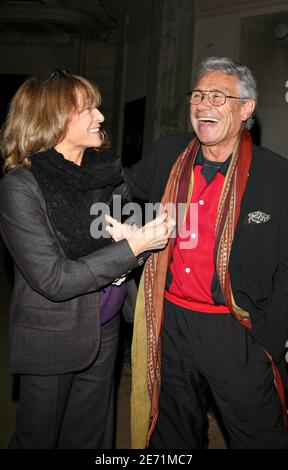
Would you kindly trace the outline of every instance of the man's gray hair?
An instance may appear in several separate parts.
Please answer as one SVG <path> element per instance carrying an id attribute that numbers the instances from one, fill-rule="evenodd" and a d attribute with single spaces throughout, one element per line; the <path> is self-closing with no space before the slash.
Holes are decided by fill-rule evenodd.
<path id="1" fill-rule="evenodd" d="M 196 84 L 206 73 L 216 71 L 221 71 L 228 75 L 235 75 L 239 78 L 238 87 L 238 92 L 240 96 L 253 99 L 257 102 L 257 83 L 250 69 L 246 66 L 239 63 L 228 57 L 207 57 L 200 62 L 196 71 L 195 82 Z M 246 121 L 245 125 L 249 130 L 255 121 L 251 117 Z M 244 103 L 245 99 L 240 101 Z"/>

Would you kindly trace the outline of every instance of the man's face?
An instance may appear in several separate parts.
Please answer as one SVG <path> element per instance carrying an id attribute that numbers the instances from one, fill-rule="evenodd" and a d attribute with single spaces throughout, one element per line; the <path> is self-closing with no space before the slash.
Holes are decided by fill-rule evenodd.
<path id="1" fill-rule="evenodd" d="M 206 94 L 199 105 L 190 105 L 190 113 L 192 125 L 202 145 L 207 146 L 218 146 L 223 147 L 223 152 L 226 148 L 233 146 L 241 129 L 242 123 L 252 114 L 255 104 L 254 100 L 246 100 L 242 105 L 239 99 L 227 98 L 225 104 L 220 106 L 213 106 L 209 101 Z M 218 90 L 223 91 L 226 95 L 239 96 L 237 87 L 238 81 L 238 77 L 234 75 L 228 75 L 220 71 L 214 71 L 206 73 L 197 83 L 195 88 L 205 92 L 213 90 Z M 208 118 L 212 118 L 211 122 Z"/>

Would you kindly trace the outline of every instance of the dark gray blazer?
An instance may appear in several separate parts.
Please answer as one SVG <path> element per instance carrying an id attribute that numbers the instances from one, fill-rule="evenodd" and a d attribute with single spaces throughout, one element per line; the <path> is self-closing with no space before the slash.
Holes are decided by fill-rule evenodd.
<path id="1" fill-rule="evenodd" d="M 99 349 L 100 337 L 99 289 L 140 264 L 142 260 L 135 257 L 126 239 L 74 261 L 67 259 L 58 242 L 47 215 L 45 203 L 39 187 L 31 172 L 23 168 L 17 168 L 5 175 L 0 182 L 0 227 L 3 238 L 13 258 L 15 265 L 15 281 L 11 304 L 10 327 L 10 372 L 17 373 L 48 375 L 61 374 L 82 369 L 90 365 L 95 358 Z M 128 298 L 124 310 L 131 316 L 136 289 L 134 281 L 129 281 L 128 286 Z"/>

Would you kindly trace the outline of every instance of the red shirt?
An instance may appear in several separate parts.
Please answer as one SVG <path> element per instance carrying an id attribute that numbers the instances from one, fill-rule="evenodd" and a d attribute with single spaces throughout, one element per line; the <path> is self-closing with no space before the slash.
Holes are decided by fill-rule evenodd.
<path id="1" fill-rule="evenodd" d="M 215 273 L 214 251 L 215 245 L 215 227 L 218 205 L 224 181 L 225 175 L 222 171 L 218 171 L 208 184 L 202 172 L 203 167 L 196 162 L 194 169 L 194 185 L 189 208 L 187 213 L 185 222 L 176 241 L 175 247 L 173 251 L 173 260 L 170 266 L 170 272 L 172 276 L 172 281 L 166 294 L 165 297 L 172 302 L 193 310 L 206 311 L 228 311 L 227 307 L 223 305 L 215 306 L 215 302 L 212 296 L 212 280 Z"/>

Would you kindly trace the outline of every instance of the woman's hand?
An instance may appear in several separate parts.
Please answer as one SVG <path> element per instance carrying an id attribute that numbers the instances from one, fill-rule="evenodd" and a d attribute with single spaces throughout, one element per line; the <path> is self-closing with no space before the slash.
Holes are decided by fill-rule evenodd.
<path id="1" fill-rule="evenodd" d="M 127 240 L 133 236 L 138 229 L 138 227 L 134 224 L 131 225 L 127 224 L 122 224 L 115 219 L 108 215 L 104 215 L 107 223 L 111 224 L 106 226 L 106 230 L 113 239 L 115 242 L 119 241 L 123 239 L 127 239 Z"/>
<path id="2" fill-rule="evenodd" d="M 168 217 L 166 212 L 165 212 L 144 226 L 139 228 L 135 225 L 130 225 L 122 224 L 110 216 L 105 216 L 106 220 L 110 225 L 106 227 L 107 231 L 114 240 L 118 241 L 126 238 L 135 256 L 137 256 L 145 251 L 164 249 L 175 226 L 175 221 Z"/>

